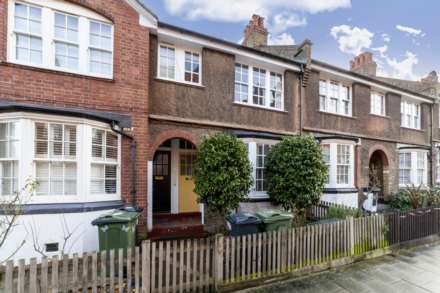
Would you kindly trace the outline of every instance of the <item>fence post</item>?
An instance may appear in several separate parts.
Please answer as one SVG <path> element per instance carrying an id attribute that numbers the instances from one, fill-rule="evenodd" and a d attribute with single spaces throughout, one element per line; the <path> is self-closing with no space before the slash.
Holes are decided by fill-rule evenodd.
<path id="1" fill-rule="evenodd" d="M 349 216 L 347 219 L 349 226 L 349 239 L 350 251 L 350 255 L 353 256 L 355 255 L 355 248 L 354 226 L 354 220 L 353 216 Z"/>
<path id="2" fill-rule="evenodd" d="M 215 237 L 215 248 L 214 259 L 215 267 L 214 288 L 217 293 L 218 291 L 219 285 L 221 285 L 223 281 L 223 273 L 224 251 L 224 236 L 221 234 L 217 234 Z"/>

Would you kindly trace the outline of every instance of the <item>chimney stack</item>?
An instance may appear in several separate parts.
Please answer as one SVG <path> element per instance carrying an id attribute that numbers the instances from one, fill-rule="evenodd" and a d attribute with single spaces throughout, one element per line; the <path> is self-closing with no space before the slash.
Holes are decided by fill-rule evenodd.
<path id="1" fill-rule="evenodd" d="M 268 41 L 268 31 L 265 27 L 264 22 L 264 18 L 258 15 L 254 14 L 246 27 L 244 31 L 244 36 L 242 44 L 248 47 L 257 48 L 261 46 L 267 45 Z"/>
<path id="2" fill-rule="evenodd" d="M 376 76 L 377 67 L 377 63 L 373 60 L 373 54 L 369 52 L 364 52 L 359 55 L 353 59 L 350 63 L 350 71 L 369 76 Z"/>

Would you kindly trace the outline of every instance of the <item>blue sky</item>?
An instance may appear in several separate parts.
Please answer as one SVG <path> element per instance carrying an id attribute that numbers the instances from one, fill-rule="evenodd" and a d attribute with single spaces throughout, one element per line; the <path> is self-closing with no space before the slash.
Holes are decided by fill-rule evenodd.
<path id="1" fill-rule="evenodd" d="M 270 40 L 271 44 L 285 44 L 300 43 L 306 38 L 313 41 L 313 58 L 346 68 L 350 59 L 360 52 L 367 50 L 374 53 L 379 66 L 379 74 L 383 75 L 416 80 L 439 68 L 438 62 L 434 52 L 440 52 L 440 39 L 436 34 L 440 21 L 437 11 L 440 11 L 440 1 L 430 0 L 406 1 L 398 0 L 257 0 L 142 0 L 162 21 L 238 43 L 242 36 L 244 28 L 253 13 L 265 16 L 267 26 L 271 33 Z"/>

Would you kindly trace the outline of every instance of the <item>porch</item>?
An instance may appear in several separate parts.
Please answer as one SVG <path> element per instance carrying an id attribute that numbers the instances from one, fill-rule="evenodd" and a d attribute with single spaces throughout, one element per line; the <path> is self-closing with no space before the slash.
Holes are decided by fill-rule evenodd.
<path id="1" fill-rule="evenodd" d="M 149 210 L 148 227 L 150 232 L 149 235 L 151 239 L 173 239 L 189 237 L 202 237 L 206 235 L 203 230 L 204 218 L 203 206 L 197 202 L 197 196 L 194 191 L 193 166 L 196 156 L 196 147 L 195 143 L 183 138 L 170 138 L 163 141 L 155 151 L 153 161 L 149 161 L 149 185 L 151 185 L 148 204 Z"/>

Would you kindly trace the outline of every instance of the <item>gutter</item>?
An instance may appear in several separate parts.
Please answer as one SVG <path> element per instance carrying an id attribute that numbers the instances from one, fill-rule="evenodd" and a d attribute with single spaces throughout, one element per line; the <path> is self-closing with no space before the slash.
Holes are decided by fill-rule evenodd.
<path id="1" fill-rule="evenodd" d="M 119 134 L 124 137 L 129 139 L 131 142 L 131 188 L 130 192 L 131 198 L 131 206 L 136 209 L 137 209 L 136 202 L 136 192 L 137 194 L 136 185 L 137 180 L 136 169 L 136 161 L 137 145 L 136 141 L 133 136 L 122 131 L 116 128 L 117 124 L 114 120 L 111 123 L 111 130 L 116 133 Z"/>

